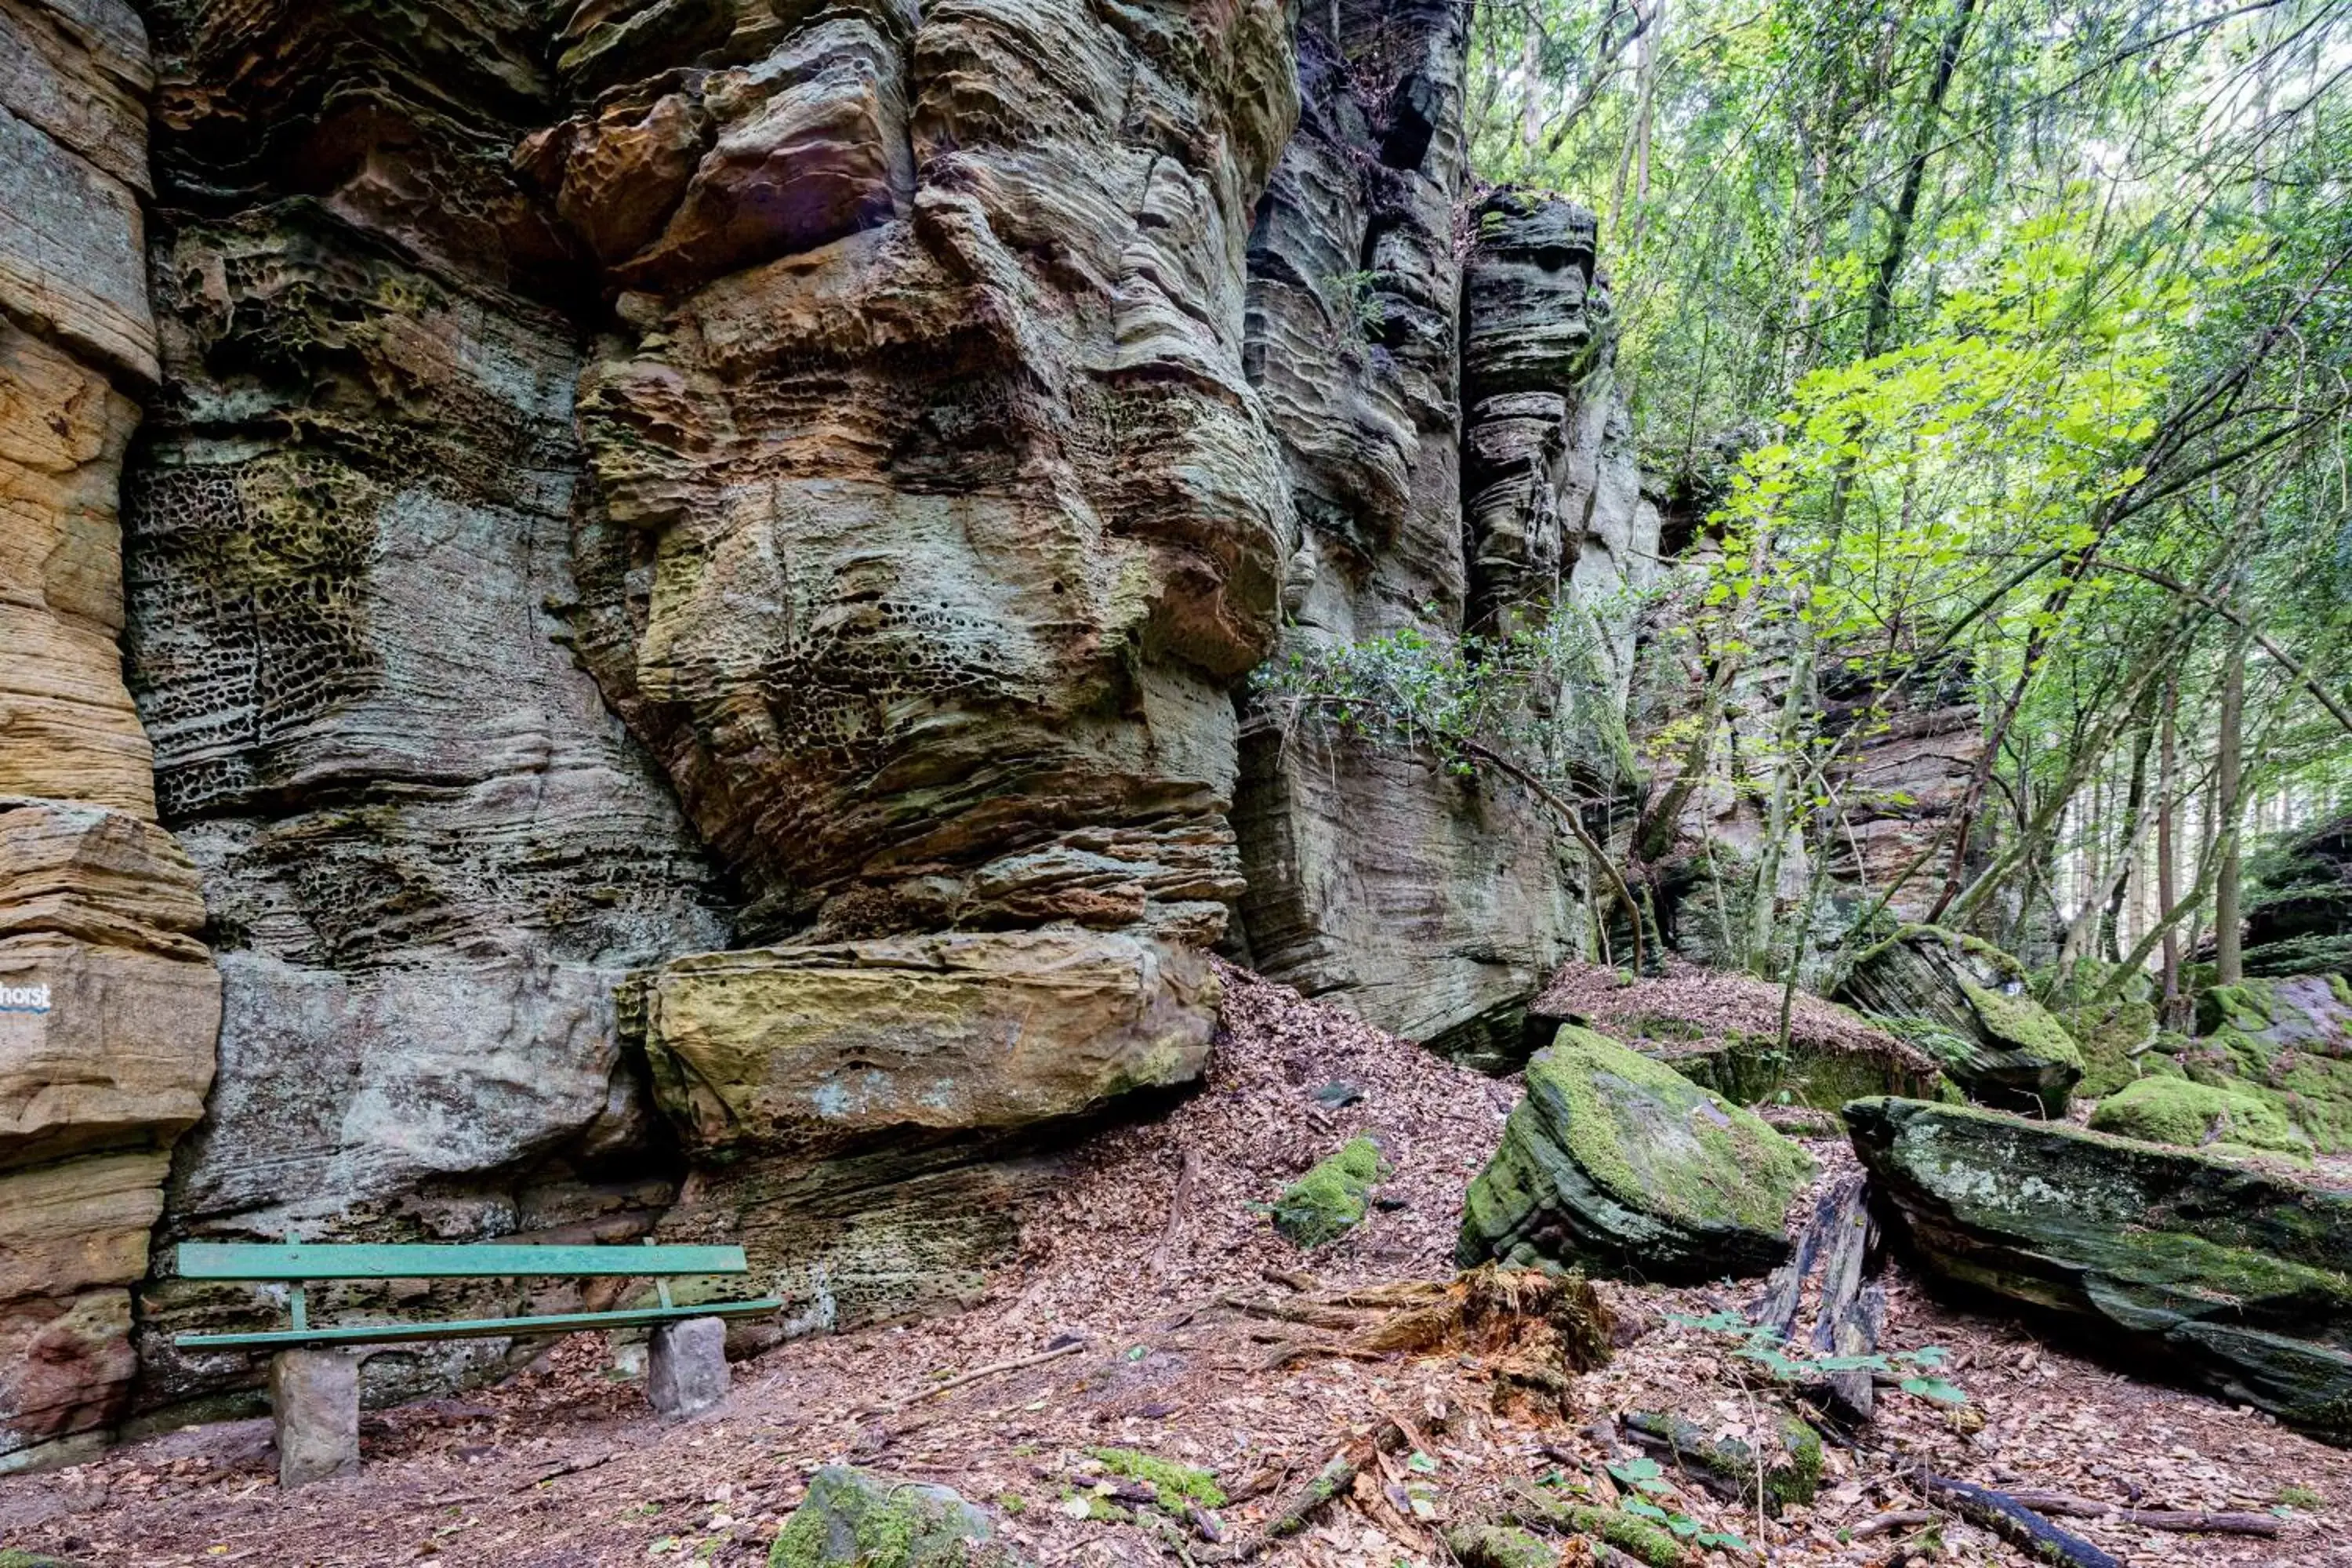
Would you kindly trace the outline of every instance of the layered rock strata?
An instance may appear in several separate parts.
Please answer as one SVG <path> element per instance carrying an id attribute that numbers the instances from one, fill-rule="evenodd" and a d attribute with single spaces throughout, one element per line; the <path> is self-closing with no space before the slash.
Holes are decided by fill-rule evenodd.
<path id="1" fill-rule="evenodd" d="M 2352 1195 L 2333 1188 L 2191 1153 L 1970 1108 L 1880 1099 L 1855 1102 L 1846 1112 L 1855 1149 L 1898 1220 L 1895 1236 L 1928 1269 L 1955 1284 L 2028 1308 L 2074 1330 L 2135 1372 L 2190 1383 L 2341 1443 L 2352 1437 Z"/>
<path id="2" fill-rule="evenodd" d="M 114 0 L 0 3 L 0 1470 L 72 1458 L 101 1440 L 127 1406 L 133 1372 L 131 1287 L 145 1275 L 173 1141 L 200 1117 L 212 1075 L 220 988 L 199 936 L 205 914 L 190 858 L 156 822 L 150 748 L 121 673 L 123 598 L 118 494 L 126 450 L 158 370 L 143 265 L 147 95 L 152 83 L 146 35 L 135 12 Z"/>
<path id="3" fill-rule="evenodd" d="M 1303 120 L 1275 174 L 1251 240 L 1247 363 L 1279 438 L 1289 488 L 1283 656 L 1417 631 L 1443 639 L 1497 627 L 1505 604 L 1522 621 L 1606 599 L 1654 559 L 1657 515 L 1641 503 L 1624 408 L 1611 388 L 1591 216 L 1557 198 L 1503 197 L 1481 209 L 1465 268 L 1453 226 L 1467 168 L 1460 125 L 1466 16 L 1452 5 L 1422 4 L 1308 13 L 1298 24 Z M 1385 1028 L 1461 1053 L 1515 1056 L 1524 1002 L 1583 937 L 1582 883 L 1543 806 L 1505 781 L 1465 781 L 1429 761 L 1286 722 L 1276 707 L 1246 710 L 1236 811 L 1247 885 L 1241 905 L 1249 957 L 1266 974 L 1351 1006 Z M 1610 661 L 1630 658 L 1632 622 L 1611 604 L 1596 643 L 1596 691 L 1622 678 Z M 1575 760 L 1603 777 L 1622 760 L 1622 724 Z"/>
<path id="4" fill-rule="evenodd" d="M 553 112 L 533 26 L 520 13 L 462 11 L 418 29 L 404 15 L 352 4 L 254 13 L 160 5 L 159 215 L 151 257 L 164 380 L 127 489 L 131 677 L 152 736 L 159 804 L 199 866 L 224 987 L 219 1083 L 174 1169 L 162 1238 L 462 1239 L 528 1229 L 614 1241 L 646 1233 L 674 1193 L 679 1169 L 620 1050 L 612 993 L 627 969 L 728 937 L 716 877 L 660 778 L 574 663 L 563 613 L 575 597 L 568 532 L 582 458 L 572 429 L 577 331 L 559 310 L 563 237 L 507 167 L 507 150 Z M 175 1281 L 165 1252 L 142 1310 L 146 1406 L 259 1384 L 244 1354 L 177 1355 L 169 1336 L 268 1315 L 250 1289 Z M 509 1348 L 488 1342 L 376 1355 L 364 1370 L 371 1399 L 437 1384 Z M 435 1286 L 457 1316 L 520 1307 L 520 1286 Z M 337 1289 L 321 1316 L 393 1306 L 375 1285 Z"/>
<path id="5" fill-rule="evenodd" d="M 19 835 L 93 845 L 80 892 L 26 892 L 9 932 L 184 967 L 175 984 L 217 987 L 219 1076 L 207 1099 L 214 1016 L 186 998 L 157 1037 L 26 1045 L 7 1061 L 118 1057 L 136 1095 L 47 1095 L 68 1142 L 28 1132 L 21 1162 L 159 1152 L 202 1109 L 173 1163 L 139 1329 L 153 1419 L 252 1402 L 260 1373 L 246 1356 L 176 1357 L 171 1334 L 257 1320 L 253 1293 L 171 1279 L 168 1246 L 189 1236 L 381 1239 L 723 1234 L 802 1299 L 801 1327 L 887 1317 L 970 1292 L 1068 1131 L 1123 1097 L 1191 1079 L 1214 1024 L 1203 960 L 1243 900 L 1262 963 L 1427 1038 L 1502 1027 L 1580 929 L 1580 883 L 1533 802 L 1403 757 L 1244 731 L 1236 689 L 1281 640 L 1473 628 L 1507 591 L 1530 619 L 1633 574 L 1643 550 L 1620 407 L 1587 373 L 1606 360 L 1590 248 L 1515 239 L 1459 259 L 1464 15 L 1452 5 L 1346 5 L 1299 26 L 1276 0 L 1171 0 L 1099 11 L 1033 0 L 859 1 L 809 14 L 740 0 L 405 12 L 347 1 L 262 12 L 160 0 L 153 207 L 142 216 L 147 71 L 137 22 L 101 0 L 0 0 L 0 371 L 10 404 L 0 501 L 39 526 L 3 539 L 0 789 L 160 821 L 183 845 L 72 820 Z M 1464 311 L 1498 344 L 1558 313 L 1550 354 L 1495 395 L 1538 398 L 1539 475 L 1464 545 L 1460 364 Z M 373 1357 L 371 1399 L 499 1363 L 496 1342 Z M 337 1290 L 321 1311 L 503 1310 L 497 1286 Z M 81 1405 L 114 1419 L 137 1258 L 108 1243 L 107 1371 Z M 1511 536 L 1535 553 L 1517 579 L 1472 569 Z M 1583 224 L 1564 204 L 1532 203 L 1528 234 Z"/>

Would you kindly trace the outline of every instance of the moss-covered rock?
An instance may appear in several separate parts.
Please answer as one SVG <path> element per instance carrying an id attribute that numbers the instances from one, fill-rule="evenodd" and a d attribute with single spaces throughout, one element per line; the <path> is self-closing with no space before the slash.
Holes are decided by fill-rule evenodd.
<path id="1" fill-rule="evenodd" d="M 1818 1493 L 1823 1467 L 1822 1438 L 1811 1426 L 1792 1415 L 1780 1415 L 1775 1444 L 1769 1445 L 1760 1466 L 1755 1447 L 1740 1439 L 1711 1437 L 1702 1426 L 1673 1412 L 1629 1411 L 1622 1416 L 1627 1428 L 1666 1452 L 1683 1467 L 1704 1473 L 1752 1505 L 1759 1497 L 1774 1514 L 1786 1505 L 1810 1503 Z"/>
<path id="2" fill-rule="evenodd" d="M 2193 1081 L 2255 1096 L 2273 1105 L 2322 1153 L 2352 1152 L 2352 986 L 2337 973 L 2249 980 L 2236 985 L 2210 987 L 2198 1000 L 2199 1040 L 2179 1043 L 2169 1060 Z"/>
<path id="3" fill-rule="evenodd" d="M 1884 1094 L 1932 1094 L 1939 1066 L 1921 1051 L 1846 1007 L 1801 992 L 1790 996 L 1786 1043 L 1781 1038 L 1782 986 L 1744 973 L 1702 968 L 1676 960 L 1662 976 L 1649 977 L 1584 963 L 1567 963 L 1528 1011 L 1529 1026 L 1542 1026 L 1544 1044 L 1563 1022 L 1590 1027 L 1659 1061 L 1739 1105 L 1786 1104 L 1834 1110 L 1849 1100 Z"/>
<path id="4" fill-rule="evenodd" d="M 903 1481 L 844 1466 L 828 1466 L 814 1473 L 802 1505 L 785 1523 L 769 1552 L 769 1568 L 971 1568 L 979 1565 L 1015 1568 L 1013 1558 L 993 1537 L 988 1516 L 948 1488 Z"/>
<path id="5" fill-rule="evenodd" d="M 1301 1247 L 1322 1246 L 1345 1234 L 1364 1219 L 1370 1188 L 1381 1176 L 1381 1158 L 1378 1146 L 1369 1138 L 1358 1137 L 1315 1165 L 1280 1194 L 1273 1208 L 1273 1220 L 1276 1230 Z"/>
<path id="6" fill-rule="evenodd" d="M 1880 1099 L 1847 1107 L 1852 1139 L 1879 1193 L 1894 1205 L 1896 1238 L 1927 1268 L 1949 1281 L 2084 1327 L 2089 1341 L 2141 1375 L 2186 1381 L 2336 1441 L 2352 1441 L 2352 1191 L 2181 1151 L 1986 1110 Z"/>
<path id="7" fill-rule="evenodd" d="M 1788 1254 L 1782 1212 L 1812 1169 L 1809 1156 L 1755 1116 L 1658 1063 L 1591 1030 L 1570 1026 L 1528 1063 L 1526 1096 L 1509 1116 L 1498 1152 L 1470 1187 L 1456 1258 L 1464 1268 L 1492 1258 L 1524 1267 L 1570 1264 L 1619 1277 L 1682 1280 L 1768 1271 Z"/>
<path id="8" fill-rule="evenodd" d="M 1974 936 L 1933 926 L 1905 926 L 1876 945 L 1843 984 L 1841 995 L 1867 1011 L 1876 1022 L 1929 1053 L 1971 1099 L 2011 1109 L 2036 1110 L 2053 1119 L 2063 1114 L 2084 1065 L 2080 1050 L 2063 1025 L 2025 990 L 2026 973 L 2018 961 Z"/>
<path id="9" fill-rule="evenodd" d="M 2275 1103 L 2240 1089 L 2217 1087 L 2170 1076 L 2137 1079 L 2101 1101 L 2088 1121 L 2094 1130 L 2144 1141 L 2188 1147 L 2232 1146 L 2298 1154 L 2308 1153 L 2309 1145 Z"/>
<path id="10" fill-rule="evenodd" d="M 2084 1066 L 2084 1075 L 2075 1086 L 2075 1093 L 2094 1100 L 2110 1095 L 2169 1061 L 2150 1050 L 2160 1039 L 2155 1004 L 2142 1000 L 2128 1000 L 2095 1005 L 2084 1005 L 2064 1010 L 2059 1019 L 2077 1046 Z"/>

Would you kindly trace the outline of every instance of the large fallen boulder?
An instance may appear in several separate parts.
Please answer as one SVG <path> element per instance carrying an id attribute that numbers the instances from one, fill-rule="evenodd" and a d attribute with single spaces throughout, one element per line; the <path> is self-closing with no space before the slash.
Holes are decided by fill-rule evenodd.
<path id="1" fill-rule="evenodd" d="M 2199 1386 L 2336 1441 L 2352 1441 L 2352 1191 L 2180 1151 L 1973 1108 L 1885 1099 L 1854 1102 L 1845 1110 L 1854 1146 L 1885 1202 L 1898 1243 L 1942 1279 L 2071 1324 L 2126 1369 Z"/>
<path id="2" fill-rule="evenodd" d="M 1994 1105 L 2060 1117 L 2084 1067 L 2078 1047 L 2063 1025 L 2024 989 L 2024 973 L 2017 960 L 1974 936 L 1933 926 L 1905 926 L 1874 946 L 1841 985 L 1840 999 L 1852 1003 L 1937 1059 L 1942 1069 L 1973 1099 Z"/>
<path id="3" fill-rule="evenodd" d="M 623 1006 L 645 1049 L 656 1100 L 693 1152 L 730 1159 L 753 1152 L 835 1152 L 926 1133 L 1013 1130 L 1094 1111 L 1124 1092 L 1183 1084 L 1199 1076 L 1215 1029 L 1219 988 L 1204 954 L 1176 944 L 1121 933 L 1046 931 L 938 935 L 688 955 L 643 975 Z"/>
<path id="4" fill-rule="evenodd" d="M 1499 1151 L 1469 1189 L 1456 1260 L 1465 1268 L 1493 1258 L 1519 1267 L 1570 1263 L 1618 1278 L 1686 1280 L 1768 1272 L 1788 1254 L 1783 1211 L 1812 1169 L 1810 1157 L 1755 1116 L 1661 1064 L 1589 1029 L 1568 1025 L 1528 1064 L 1526 1096 L 1509 1115 Z"/>
<path id="5" fill-rule="evenodd" d="M 1545 1041 L 1563 1022 L 1583 1026 L 1611 1037 L 1738 1104 L 1783 1103 L 1834 1110 L 1849 1100 L 1876 1095 L 1931 1096 L 1940 1074 L 1928 1055 L 1845 1007 L 1800 991 L 1790 998 L 1786 1045 L 1781 1044 L 1782 986 L 1743 973 L 1704 968 L 1669 958 L 1664 974 L 1651 977 L 1583 962 L 1568 963 L 1528 1011 L 1530 1033 L 1540 1026 Z"/>

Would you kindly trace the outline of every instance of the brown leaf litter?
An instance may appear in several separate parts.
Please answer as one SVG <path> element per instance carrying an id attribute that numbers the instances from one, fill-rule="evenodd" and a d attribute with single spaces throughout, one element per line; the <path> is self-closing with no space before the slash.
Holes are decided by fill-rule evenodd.
<path id="1" fill-rule="evenodd" d="M 789 1342 L 737 1366 L 731 1400 L 706 1416 L 671 1424 L 647 1413 L 639 1384 L 616 1378 L 602 1336 L 573 1336 L 505 1384 L 371 1414 L 363 1424 L 364 1472 L 282 1495 L 272 1485 L 266 1420 L 217 1424 L 129 1442 L 89 1465 L 0 1480 L 0 1543 L 110 1568 L 239 1563 L 328 1565 L 439 1563 L 518 1568 L 759 1562 L 817 1465 L 838 1461 L 954 1488 L 995 1513 L 1015 1551 L 1040 1568 L 1205 1564 L 1257 1539 L 1336 1458 L 1355 1466 L 1348 1484 L 1255 1561 L 1324 1568 L 1386 1568 L 1446 1562 L 1437 1529 L 1531 1478 L 1561 1474 L 1606 1497 L 1628 1458 L 1607 1426 L 1623 1409 L 1673 1405 L 1725 1436 L 1768 1432 L 1778 1396 L 1738 1339 L 1691 1321 L 1747 1306 L 1759 1282 L 1673 1290 L 1613 1283 L 1562 1297 L 1507 1275 L 1455 1282 L 1450 1262 L 1464 1187 L 1491 1152 L 1515 1090 L 1234 970 L 1223 1032 L 1202 1089 L 1157 1120 L 1094 1139 L 1072 1180 L 1024 1217 L 1024 1247 L 979 1306 L 952 1318 Z M 1888 1349 L 1939 1345 L 1970 1403 L 1958 1412 L 1890 1389 L 1857 1447 L 1830 1447 L 1822 1496 L 1769 1519 L 1667 1470 L 1659 1504 L 1751 1546 L 1694 1556 L 1706 1564 L 2022 1563 L 2014 1549 L 1962 1522 L 1863 1531 L 1930 1508 L 1913 1479 L 1920 1468 L 1991 1487 L 2050 1489 L 2141 1507 L 2265 1510 L 2293 1504 L 2275 1539 L 2169 1535 L 2103 1518 L 2063 1521 L 2136 1567 L 2352 1568 L 2335 1522 L 2352 1509 L 2352 1457 L 2286 1432 L 2263 1415 L 2125 1378 L 2018 1327 L 1942 1305 L 1893 1269 Z M 1396 1171 L 1363 1227 L 1304 1256 L 1275 1235 L 1260 1206 L 1321 1154 L 1359 1131 L 1378 1137 Z M 1181 1518 L 1159 1509 L 1098 1450 L 1129 1448 L 1213 1471 L 1229 1501 Z M 1813 1142 L 1828 1180 L 1851 1164 L 1841 1142 Z M 1614 1358 L 1587 1372 L 1603 1319 L 1613 1320 Z M 999 1362 L 1026 1362 L 950 1387 L 948 1381 Z M 1069 1336 L 1080 1348 L 1035 1361 Z"/>

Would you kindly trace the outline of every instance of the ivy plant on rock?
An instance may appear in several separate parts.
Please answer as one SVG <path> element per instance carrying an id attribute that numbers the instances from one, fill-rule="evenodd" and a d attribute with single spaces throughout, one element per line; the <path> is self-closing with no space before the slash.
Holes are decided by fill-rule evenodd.
<path id="1" fill-rule="evenodd" d="M 2074 1325 L 2130 1372 L 2197 1385 L 2336 1442 L 2352 1441 L 2352 1193 L 2323 1182 L 1978 1108 L 1887 1099 L 1856 1101 L 1845 1110 L 1853 1142 L 1878 1192 L 1892 1206 L 1895 1239 L 1944 1280 Z"/>
<path id="2" fill-rule="evenodd" d="M 1493 1258 L 1521 1267 L 1571 1265 L 1619 1278 L 1684 1281 L 1769 1271 L 1787 1256 L 1783 1211 L 1813 1169 L 1811 1158 L 1754 1115 L 1656 1062 L 1589 1029 L 1568 1026 L 1528 1066 L 1526 1096 L 1509 1116 L 1498 1152 L 1470 1187 L 1456 1258 L 1465 1268 Z"/>

